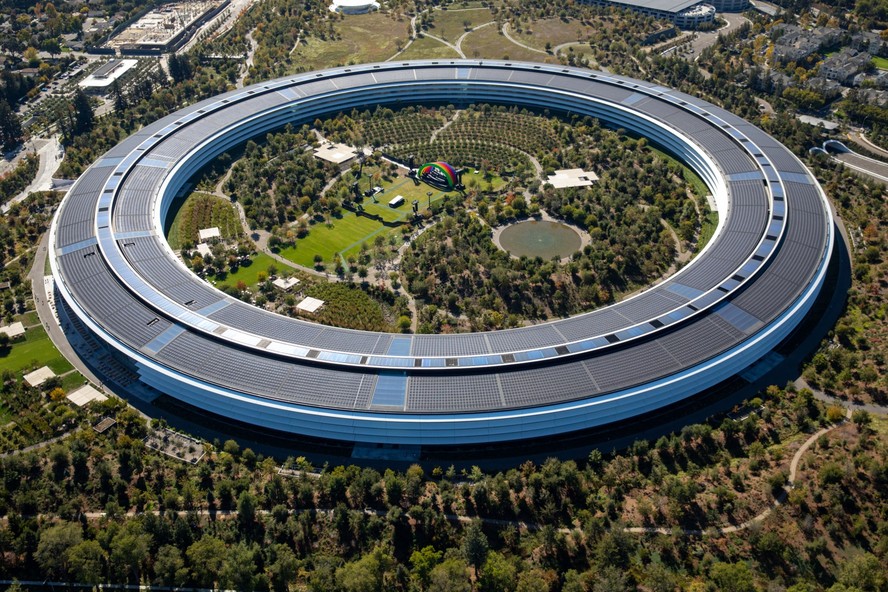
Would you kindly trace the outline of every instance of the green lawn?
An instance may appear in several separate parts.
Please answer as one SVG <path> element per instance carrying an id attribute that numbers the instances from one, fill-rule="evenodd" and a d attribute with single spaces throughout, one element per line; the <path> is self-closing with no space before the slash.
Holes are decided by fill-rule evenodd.
<path id="1" fill-rule="evenodd" d="M 203 228 L 218 227 L 223 240 L 228 240 L 236 238 L 243 233 L 236 207 L 227 200 L 214 195 L 202 192 L 192 192 L 186 199 L 177 212 L 168 232 L 168 242 L 173 249 L 180 249 L 185 242 L 196 243 L 199 239 L 198 231 Z"/>
<path id="2" fill-rule="evenodd" d="M 281 250 L 280 255 L 293 262 L 308 267 L 314 267 L 314 255 L 319 254 L 327 264 L 332 263 L 338 252 L 344 260 L 350 255 L 359 253 L 362 243 L 372 244 L 377 234 L 387 238 L 394 233 L 400 236 L 400 228 L 386 226 L 374 219 L 343 210 L 339 218 L 334 218 L 329 226 L 324 223 L 317 223 L 312 225 L 307 236 L 297 240 L 295 245 Z M 400 177 L 390 182 L 382 182 L 384 192 L 377 195 L 378 204 L 370 198 L 365 198 L 362 204 L 366 213 L 380 216 L 387 221 L 394 222 L 406 220 L 412 213 L 412 200 L 419 200 L 421 211 L 427 208 L 429 201 L 427 193 L 432 192 L 431 202 L 435 203 L 446 194 L 423 184 L 416 186 L 411 179 Z M 398 209 L 388 207 L 389 200 L 401 194 L 406 199 Z"/>
<path id="3" fill-rule="evenodd" d="M 216 281 L 217 287 L 226 284 L 234 286 L 239 281 L 243 281 L 250 289 L 255 289 L 258 284 L 258 275 L 263 272 L 267 272 L 270 265 L 274 265 L 280 270 L 284 265 L 270 256 L 264 253 L 258 253 L 252 257 L 252 263 L 247 266 L 240 266 L 236 272 L 227 274 L 223 279 L 211 276 L 207 278 Z"/>
<path id="4" fill-rule="evenodd" d="M 27 372 L 45 365 L 50 367 L 57 375 L 72 370 L 72 366 L 57 350 L 42 327 L 27 329 L 24 341 L 17 341 L 12 343 L 10 348 L 0 354 L 0 372 L 7 370 L 15 372 Z"/>
<path id="5" fill-rule="evenodd" d="M 465 55 L 469 58 L 523 60 L 527 61 L 553 63 L 559 63 L 554 56 L 529 50 L 512 43 L 501 34 L 494 24 L 477 30 L 469 34 L 463 42 L 461 47 Z"/>
<path id="6" fill-rule="evenodd" d="M 452 43 L 456 42 L 458 38 L 466 32 L 465 24 L 472 28 L 495 20 L 488 7 L 479 9 L 459 10 L 440 10 L 434 11 L 433 25 L 429 28 L 428 33 Z M 490 26 L 495 28 L 495 24 Z"/>
<path id="7" fill-rule="evenodd" d="M 460 57 L 454 50 L 436 40 L 426 37 L 415 39 L 415 41 L 397 58 L 402 60 L 423 59 L 454 59 Z"/>
<path id="8" fill-rule="evenodd" d="M 337 17 L 334 27 L 337 34 L 335 40 L 323 40 L 313 36 L 305 38 L 293 54 L 293 63 L 310 70 L 349 64 L 383 61 L 396 53 L 399 45 L 404 46 L 408 39 L 409 19 L 402 17 L 400 21 L 381 12 L 371 14 L 347 15 L 341 20 Z"/>
<path id="9" fill-rule="evenodd" d="M 83 385 L 85 380 L 84 376 L 77 371 L 75 371 L 62 377 L 62 383 L 61 388 L 67 393 L 69 393 Z"/>
<path id="10" fill-rule="evenodd" d="M 16 321 L 22 322 L 25 327 L 27 327 L 35 325 L 40 324 L 39 316 L 36 311 L 29 311 L 17 316 Z"/>
<path id="11" fill-rule="evenodd" d="M 888 70 L 888 58 L 874 56 L 872 59 L 872 62 L 875 67 L 882 70 Z"/>

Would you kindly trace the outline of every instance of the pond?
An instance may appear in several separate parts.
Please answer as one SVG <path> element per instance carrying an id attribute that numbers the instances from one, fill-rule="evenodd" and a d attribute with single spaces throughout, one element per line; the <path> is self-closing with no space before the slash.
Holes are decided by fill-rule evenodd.
<path id="1" fill-rule="evenodd" d="M 542 257 L 545 261 L 554 257 L 564 258 L 569 256 L 581 248 L 581 238 L 577 230 L 570 226 L 560 222 L 529 220 L 520 222 L 503 229 L 499 237 L 500 246 L 514 256 Z"/>

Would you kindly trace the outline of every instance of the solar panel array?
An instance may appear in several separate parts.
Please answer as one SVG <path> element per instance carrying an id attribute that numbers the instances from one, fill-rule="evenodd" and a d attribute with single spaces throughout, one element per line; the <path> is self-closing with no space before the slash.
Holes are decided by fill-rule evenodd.
<path id="1" fill-rule="evenodd" d="M 401 414 L 461 414 L 544 406 L 598 397 L 664 379 L 740 346 L 785 313 L 807 289 L 827 260 L 832 220 L 816 182 L 793 155 L 755 126 L 702 100 L 644 82 L 571 68 L 494 62 L 449 61 L 354 66 L 262 83 L 195 104 L 144 128 L 106 153 L 73 186 L 54 221 L 53 265 L 65 296 L 114 342 L 176 374 L 210 385 L 270 400 L 328 409 L 372 411 L 379 373 L 394 370 L 408 380 L 384 380 L 386 390 L 406 383 Z M 530 327 L 488 333 L 398 336 L 327 327 L 271 314 L 227 296 L 200 281 L 173 257 L 156 223 L 189 175 L 226 148 L 286 123 L 310 122 L 318 115 L 356 106 L 441 100 L 504 101 L 590 114 L 619 126 L 638 130 L 687 159 L 724 197 L 721 231 L 702 254 L 675 276 L 623 302 L 579 316 Z M 380 397 L 388 414 L 397 396 Z"/>

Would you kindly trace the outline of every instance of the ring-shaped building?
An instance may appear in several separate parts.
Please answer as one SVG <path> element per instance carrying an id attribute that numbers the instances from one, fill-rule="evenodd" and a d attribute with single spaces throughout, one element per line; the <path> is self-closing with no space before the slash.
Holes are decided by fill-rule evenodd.
<path id="1" fill-rule="evenodd" d="M 542 438 L 627 420 L 687 399 L 745 370 L 773 349 L 799 325 L 823 286 L 834 238 L 830 208 L 822 189 L 797 156 L 758 128 L 713 104 L 658 85 L 594 71 L 530 63 L 459 60 L 369 64 L 295 75 L 233 91 L 184 108 L 140 130 L 103 155 L 72 185 L 51 227 L 51 265 L 57 289 L 74 318 L 136 372 L 141 382 L 198 408 L 262 428 L 340 441 L 382 444 L 449 446 Z M 660 283 L 618 303 L 585 314 L 518 329 L 453 335 L 404 335 L 340 329 L 272 314 L 226 295 L 196 277 L 177 258 L 164 238 L 164 223 L 174 200 L 192 175 L 220 153 L 288 123 L 300 124 L 353 108 L 436 103 L 469 104 L 478 102 L 499 103 L 595 117 L 609 126 L 637 133 L 678 157 L 704 179 L 716 201 L 720 221 L 715 236 L 690 264 Z"/>

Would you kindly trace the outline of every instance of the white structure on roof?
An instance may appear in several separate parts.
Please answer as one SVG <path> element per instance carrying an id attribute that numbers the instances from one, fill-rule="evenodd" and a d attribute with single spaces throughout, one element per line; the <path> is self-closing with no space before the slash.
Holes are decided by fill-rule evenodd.
<path id="1" fill-rule="evenodd" d="M 334 0 L 329 7 L 329 11 L 345 14 L 362 14 L 374 11 L 380 9 L 380 3 L 373 0 Z"/>
<path id="2" fill-rule="evenodd" d="M 579 168 L 571 169 L 556 170 L 554 175 L 548 175 L 547 182 L 557 189 L 563 188 L 589 186 L 598 181 L 599 177 L 593 171 L 585 171 Z"/>
<path id="3" fill-rule="evenodd" d="M 340 165 L 349 161 L 356 156 L 356 149 L 345 144 L 339 143 L 328 143 L 321 146 L 314 150 L 315 157 L 332 163 Z"/>
<path id="4" fill-rule="evenodd" d="M 276 287 L 284 291 L 289 291 L 293 287 L 299 284 L 300 280 L 297 278 L 292 277 L 288 278 L 278 277 L 271 283 Z"/>
<path id="5" fill-rule="evenodd" d="M 208 244 L 204 242 L 196 244 L 196 249 L 201 256 L 204 257 L 211 256 L 211 250 Z"/>
<path id="6" fill-rule="evenodd" d="M 307 297 L 297 304 L 296 307 L 298 310 L 310 313 L 315 313 L 326 303 L 322 300 L 311 297 Z"/>
<path id="7" fill-rule="evenodd" d="M 137 64 L 139 60 L 133 59 L 125 59 L 117 60 L 115 59 L 102 66 L 78 83 L 78 86 L 86 90 L 92 89 L 99 91 L 104 91 L 108 89 L 112 83 Z"/>
<path id="8" fill-rule="evenodd" d="M 23 377 L 25 382 L 28 386 L 35 387 L 40 386 L 49 379 L 56 376 L 54 372 L 47 366 L 44 366 L 27 374 Z"/>
<path id="9" fill-rule="evenodd" d="M 96 389 L 92 386 L 87 384 L 67 395 L 67 399 L 76 405 L 82 407 L 93 401 L 106 401 L 108 397 Z"/>
<path id="10" fill-rule="evenodd" d="M 21 322 L 15 322 L 9 325 L 0 327 L 0 333 L 4 333 L 8 335 L 10 339 L 17 338 L 25 333 L 25 328 Z"/>
<path id="11" fill-rule="evenodd" d="M 222 236 L 218 227 L 211 227 L 209 228 L 201 229 L 198 231 L 200 240 L 202 241 L 206 241 L 212 238 L 218 238 Z"/>

